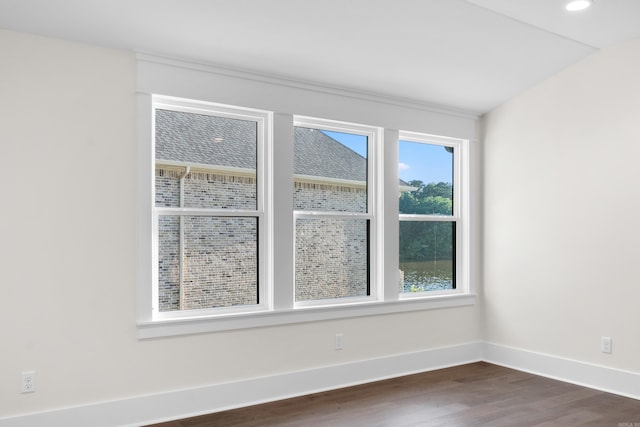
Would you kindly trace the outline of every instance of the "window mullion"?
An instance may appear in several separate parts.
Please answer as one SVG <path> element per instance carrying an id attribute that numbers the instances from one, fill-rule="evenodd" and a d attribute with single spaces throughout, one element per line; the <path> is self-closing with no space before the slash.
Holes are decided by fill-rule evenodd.
<path id="1" fill-rule="evenodd" d="M 398 153 L 399 131 L 392 129 L 385 129 L 384 134 L 383 156 L 384 160 L 383 167 L 383 181 L 384 200 L 388 201 L 383 206 L 383 229 L 381 246 L 383 251 L 381 258 L 383 265 L 383 295 L 385 301 L 395 301 L 399 299 L 399 261 L 398 257 L 399 249 L 399 207 L 397 202 L 398 196 Z"/>
<path id="2" fill-rule="evenodd" d="M 272 256 L 271 264 L 279 267 L 272 270 L 273 285 L 272 306 L 275 311 L 293 309 L 294 302 L 294 225 L 292 183 L 294 174 L 293 169 L 294 158 L 293 115 L 280 113 L 274 114 L 273 175 L 273 184 L 272 188 L 273 202 L 273 244 L 270 252 Z"/>

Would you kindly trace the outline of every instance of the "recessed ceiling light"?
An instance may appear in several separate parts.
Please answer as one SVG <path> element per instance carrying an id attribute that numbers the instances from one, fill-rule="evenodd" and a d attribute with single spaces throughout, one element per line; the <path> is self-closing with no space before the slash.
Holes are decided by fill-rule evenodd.
<path id="1" fill-rule="evenodd" d="M 593 0 L 575 0 L 568 2 L 565 6 L 566 10 L 571 12 L 580 11 L 584 10 L 588 8 L 593 5 Z"/>

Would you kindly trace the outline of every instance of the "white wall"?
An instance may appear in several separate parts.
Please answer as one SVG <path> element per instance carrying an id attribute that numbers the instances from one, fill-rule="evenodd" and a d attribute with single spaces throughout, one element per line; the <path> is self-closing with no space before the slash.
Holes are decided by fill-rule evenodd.
<path id="1" fill-rule="evenodd" d="M 132 53 L 76 44 L 0 30 L 0 101 L 2 164 L 0 171 L 0 244 L 2 308 L 0 312 L 0 360 L 0 417 L 194 387 L 474 342 L 480 339 L 478 308 L 474 306 L 428 311 L 147 340 L 136 339 L 135 281 L 136 277 L 136 201 L 135 58 Z M 20 371 L 37 370 L 37 393 L 19 394 Z M 345 335 L 345 350 L 333 351 L 333 338 L 338 331 Z M 473 128 L 473 120 L 462 120 Z M 443 126 L 452 127 L 453 119 Z"/>
<path id="2" fill-rule="evenodd" d="M 640 167 L 640 39 L 600 51 L 508 102 L 483 118 L 484 132 L 484 264 L 485 340 L 492 343 L 640 373 L 640 341 L 638 331 L 640 323 L 640 277 L 638 270 L 640 251 Z M 613 354 L 600 353 L 600 336 L 613 337 Z"/>

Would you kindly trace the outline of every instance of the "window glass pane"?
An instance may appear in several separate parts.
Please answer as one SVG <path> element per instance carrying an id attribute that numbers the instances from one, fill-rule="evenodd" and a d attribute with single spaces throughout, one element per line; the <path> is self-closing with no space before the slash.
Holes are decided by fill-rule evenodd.
<path id="1" fill-rule="evenodd" d="M 159 277 L 159 311 L 189 310 L 254 304 L 258 304 L 257 231 L 257 218 L 193 216 L 160 216 L 158 229 L 159 249 L 158 259 Z"/>
<path id="2" fill-rule="evenodd" d="M 159 245 L 158 262 L 158 283 L 159 307 L 160 311 L 178 310 L 180 307 L 180 260 L 179 237 L 180 220 L 179 217 L 161 216 L 158 221 L 158 241 Z"/>
<path id="3" fill-rule="evenodd" d="M 175 111 L 157 109 L 155 129 L 155 154 L 156 162 L 155 179 L 156 207 L 176 207 L 256 209 L 256 184 L 257 122 Z"/>
<path id="4" fill-rule="evenodd" d="M 296 221 L 295 284 L 296 288 L 295 293 L 296 301 L 316 300 L 369 295 L 369 267 L 368 263 L 369 241 L 369 221 L 361 219 L 313 219 L 301 218 Z"/>
<path id="5" fill-rule="evenodd" d="M 415 221 L 400 221 L 400 257 L 399 261 L 400 269 L 400 284 L 402 293 L 440 290 L 449 289 L 455 289 L 455 222 Z"/>
<path id="6" fill-rule="evenodd" d="M 352 212 L 367 213 L 367 136 L 327 131 L 302 127 L 294 127 L 294 210 Z"/>
<path id="7" fill-rule="evenodd" d="M 453 215 L 453 166 L 454 152 L 453 148 L 440 145 L 403 141 L 399 141 L 399 171 L 401 195 L 399 201 L 400 214 Z"/>

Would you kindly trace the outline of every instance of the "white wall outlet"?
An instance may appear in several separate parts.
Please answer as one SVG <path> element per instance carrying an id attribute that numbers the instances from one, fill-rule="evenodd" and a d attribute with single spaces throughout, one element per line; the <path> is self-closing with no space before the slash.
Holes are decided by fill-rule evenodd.
<path id="1" fill-rule="evenodd" d="M 605 336 L 601 337 L 601 352 L 604 353 L 612 353 L 612 341 L 611 337 L 608 337 Z"/>
<path id="2" fill-rule="evenodd" d="M 36 391 L 36 371 L 25 371 L 21 373 L 21 378 L 20 389 L 21 393 L 31 393 Z"/>
<path id="3" fill-rule="evenodd" d="M 340 333 L 335 335 L 335 349 L 338 350 L 342 350 L 343 348 L 343 342 L 344 338 L 342 333 Z"/>

